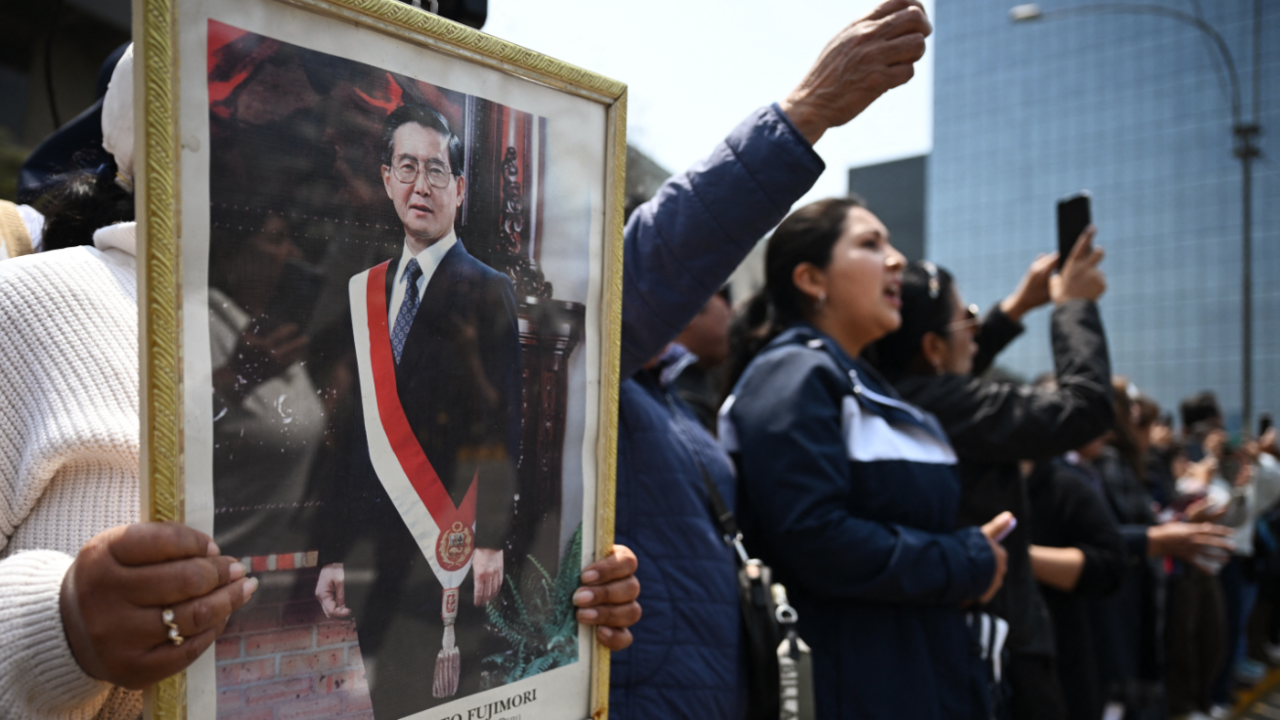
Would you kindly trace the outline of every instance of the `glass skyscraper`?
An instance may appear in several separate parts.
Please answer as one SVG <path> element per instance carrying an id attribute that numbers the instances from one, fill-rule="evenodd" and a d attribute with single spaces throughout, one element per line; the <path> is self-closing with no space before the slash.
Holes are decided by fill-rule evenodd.
<path id="1" fill-rule="evenodd" d="M 1115 369 L 1176 414 L 1178 400 L 1202 389 L 1215 390 L 1231 425 L 1238 426 L 1242 405 L 1242 200 L 1241 163 L 1233 156 L 1229 88 L 1225 70 L 1209 38 L 1194 27 L 1163 17 L 1141 14 L 1086 14 L 1052 16 L 1051 10 L 1099 3 L 1055 0 L 1040 4 L 1046 16 L 1034 22 L 1011 23 L 1010 0 L 970 0 L 936 3 L 934 145 L 928 162 L 926 256 L 955 273 L 965 300 L 988 308 L 1012 290 L 1035 255 L 1056 246 L 1055 201 L 1084 188 L 1090 191 L 1110 288 L 1101 303 Z M 1253 170 L 1253 412 L 1280 411 L 1280 128 L 1280 3 L 1263 0 L 1257 80 L 1261 154 Z M 1202 16 L 1225 38 L 1239 71 L 1244 115 L 1250 118 L 1254 82 L 1254 0 L 1154 0 L 1149 4 Z M 1028 331 L 999 358 L 1000 365 L 1028 378 L 1053 368 L 1047 328 L 1048 310 L 1029 316 Z"/>

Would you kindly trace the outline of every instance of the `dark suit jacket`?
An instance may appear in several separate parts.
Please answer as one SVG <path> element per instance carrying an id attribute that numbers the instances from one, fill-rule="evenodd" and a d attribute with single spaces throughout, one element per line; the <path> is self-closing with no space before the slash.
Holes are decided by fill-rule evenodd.
<path id="1" fill-rule="evenodd" d="M 515 486 L 515 464 L 519 454 L 521 409 L 520 354 L 515 304 L 510 279 L 470 256 L 459 241 L 447 252 L 427 286 L 396 369 L 397 390 L 406 416 L 429 460 L 456 503 L 461 501 L 478 470 L 476 548 L 501 548 L 508 529 L 510 507 Z M 398 267 L 398 258 L 388 268 L 386 289 L 388 304 Z"/>
<path id="2" fill-rule="evenodd" d="M 396 370 L 397 393 L 408 420 L 427 457 L 456 504 L 460 502 L 478 471 L 475 548 L 502 549 L 509 527 L 519 453 L 521 414 L 521 363 L 515 304 L 510 279 L 470 256 L 460 242 L 447 252 L 427 285 Z M 441 643 L 441 587 L 377 477 L 370 462 L 362 417 L 343 444 L 350 464 L 333 488 L 332 513 L 321 563 L 342 562 L 345 567 L 347 605 L 352 608 L 378 720 L 391 720 L 479 690 L 480 660 L 495 649 L 484 628 L 485 610 L 474 606 L 471 574 L 462 586 L 459 615 L 455 626 L 463 674 L 457 696 L 440 700 L 431 697 L 433 668 Z M 387 269 L 388 303 L 399 259 Z"/>

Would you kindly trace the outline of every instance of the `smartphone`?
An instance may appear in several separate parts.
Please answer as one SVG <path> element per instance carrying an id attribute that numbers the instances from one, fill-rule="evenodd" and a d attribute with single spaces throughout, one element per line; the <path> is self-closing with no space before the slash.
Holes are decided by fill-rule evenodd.
<path id="1" fill-rule="evenodd" d="M 1058 248 L 1059 255 L 1058 266 L 1061 270 L 1079 237 L 1091 222 L 1090 192 L 1084 190 L 1057 202 Z"/>
<path id="2" fill-rule="evenodd" d="M 1273 418 L 1271 412 L 1265 412 L 1260 414 L 1259 419 L 1259 423 L 1258 436 L 1260 437 L 1268 431 L 1273 425 Z"/>

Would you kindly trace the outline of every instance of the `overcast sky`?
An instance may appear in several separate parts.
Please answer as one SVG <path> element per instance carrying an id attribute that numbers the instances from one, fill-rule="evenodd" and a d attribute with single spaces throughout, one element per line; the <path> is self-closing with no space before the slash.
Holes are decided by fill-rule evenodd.
<path id="1" fill-rule="evenodd" d="M 756 0 L 680 0 L 676 2 L 619 2 L 615 0 L 490 0 L 485 32 L 628 84 L 628 141 L 669 169 L 677 172 L 709 153 L 716 143 L 753 109 L 783 97 L 798 82 L 826 42 L 845 25 L 870 11 L 879 0 L 795 0 L 785 3 Z M 932 135 L 932 51 L 930 47 L 913 80 L 885 96 L 849 125 L 826 134 L 815 147 L 827 164 L 827 170 L 806 200 L 841 194 L 847 190 L 847 168 L 929 152 Z"/>

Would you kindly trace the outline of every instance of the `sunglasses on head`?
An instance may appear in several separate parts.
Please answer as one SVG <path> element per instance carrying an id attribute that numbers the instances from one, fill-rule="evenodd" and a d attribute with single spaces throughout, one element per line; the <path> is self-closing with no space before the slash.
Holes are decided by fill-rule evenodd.
<path id="1" fill-rule="evenodd" d="M 975 337 L 981 328 L 979 317 L 979 307 L 975 304 L 969 304 L 965 309 L 964 319 L 953 322 L 948 326 L 948 334 L 960 330 L 972 328 L 975 330 Z"/>

